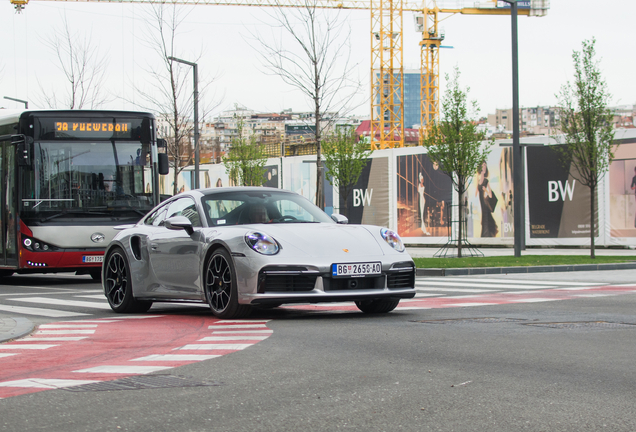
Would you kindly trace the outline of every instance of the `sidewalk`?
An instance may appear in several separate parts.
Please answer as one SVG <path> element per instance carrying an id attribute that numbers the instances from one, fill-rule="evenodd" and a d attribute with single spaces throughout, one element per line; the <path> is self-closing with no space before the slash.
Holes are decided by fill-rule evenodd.
<path id="1" fill-rule="evenodd" d="M 529 247 L 521 251 L 521 255 L 577 255 L 590 256 L 590 251 L 589 247 L 585 248 L 574 247 L 560 248 Z M 441 245 L 437 246 L 407 246 L 406 249 L 412 258 L 432 258 L 437 251 L 443 246 Z M 598 249 L 595 249 L 595 255 L 600 256 L 633 256 L 636 261 L 636 249 L 620 248 L 606 248 Z M 498 256 L 514 256 L 514 247 L 476 247 L 485 257 Z M 451 249 L 451 252 L 456 252 L 456 250 Z"/>
<path id="2" fill-rule="evenodd" d="M 32 332 L 34 328 L 34 325 L 29 319 L 16 317 L 17 318 L 0 318 L 0 343 L 13 339 L 18 339 Z"/>
<path id="3" fill-rule="evenodd" d="M 477 268 L 458 268 L 444 269 L 438 268 L 416 269 L 417 276 L 439 276 L 462 275 L 495 274 L 559 272 L 582 271 L 617 270 L 626 269 L 636 269 L 636 250 L 623 248 L 604 248 L 595 250 L 595 256 L 616 256 L 633 257 L 635 262 L 631 263 L 603 264 L 566 265 L 544 266 L 495 267 Z M 574 248 L 529 248 L 521 251 L 521 256 L 530 255 L 578 255 L 589 256 L 590 248 Z M 427 247 L 407 246 L 406 251 L 414 258 L 433 258 L 435 254 L 442 246 Z M 514 256 L 514 248 L 503 248 L 479 247 L 478 249 L 484 257 L 501 256 Z"/>

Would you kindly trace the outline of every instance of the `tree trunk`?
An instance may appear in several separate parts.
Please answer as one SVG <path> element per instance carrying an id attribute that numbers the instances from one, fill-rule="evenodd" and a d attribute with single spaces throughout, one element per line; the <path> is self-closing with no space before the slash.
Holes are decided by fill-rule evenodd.
<path id="1" fill-rule="evenodd" d="M 348 218 L 349 218 L 348 209 L 348 197 L 350 192 L 349 191 L 347 187 L 340 187 L 340 198 L 338 198 L 342 201 L 343 205 L 344 206 L 340 209 L 340 213 Z"/>
<path id="2" fill-rule="evenodd" d="M 463 229 L 462 231 L 463 225 L 463 191 L 460 190 L 458 191 L 459 195 L 459 219 L 458 217 L 459 223 L 458 229 L 457 252 L 457 257 L 460 258 L 462 257 L 462 239 Z M 452 234 L 452 223 L 450 228 Z M 452 210 L 451 213 L 452 216 Z"/>
<path id="3" fill-rule="evenodd" d="M 590 223 L 591 230 L 590 239 L 591 241 L 590 258 L 595 260 L 595 201 L 595 191 L 596 187 L 591 185 L 590 189 L 591 195 L 590 194 L 591 224 Z"/>

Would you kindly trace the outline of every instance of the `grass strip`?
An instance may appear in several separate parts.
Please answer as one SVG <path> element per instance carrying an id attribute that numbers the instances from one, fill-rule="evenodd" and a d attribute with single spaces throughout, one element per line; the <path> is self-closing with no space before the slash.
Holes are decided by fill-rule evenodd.
<path id="1" fill-rule="evenodd" d="M 525 255 L 520 257 L 508 256 L 480 257 L 454 258 L 413 258 L 417 268 L 464 268 L 497 267 L 534 266 L 567 265 L 617 263 L 632 262 L 636 261 L 636 254 L 634 257 L 626 256 L 598 256 L 594 259 L 584 255 Z"/>

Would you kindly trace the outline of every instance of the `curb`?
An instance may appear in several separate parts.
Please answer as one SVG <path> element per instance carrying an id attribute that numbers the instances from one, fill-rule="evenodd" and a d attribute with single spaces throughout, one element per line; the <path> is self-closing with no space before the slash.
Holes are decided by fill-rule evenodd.
<path id="1" fill-rule="evenodd" d="M 636 263 L 617 263 L 615 264 L 590 264 L 568 265 L 542 266 L 493 267 L 467 268 L 429 268 L 425 269 L 421 268 L 416 268 L 416 276 L 446 276 L 469 275 L 501 274 L 524 273 L 572 272 L 573 271 L 592 271 L 613 270 L 636 269 Z"/>
<path id="2" fill-rule="evenodd" d="M 0 318 L 0 343 L 26 336 L 34 330 L 35 326 L 31 321 L 25 318 L 21 318 Z"/>

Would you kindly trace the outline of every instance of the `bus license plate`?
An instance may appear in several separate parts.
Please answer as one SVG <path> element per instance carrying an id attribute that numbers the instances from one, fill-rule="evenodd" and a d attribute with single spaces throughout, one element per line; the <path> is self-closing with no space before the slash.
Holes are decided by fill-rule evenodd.
<path id="1" fill-rule="evenodd" d="M 104 257 L 102 256 L 83 256 L 83 257 L 82 261 L 85 263 L 102 263 Z"/>
<path id="2" fill-rule="evenodd" d="M 354 263 L 332 264 L 332 276 L 359 276 L 374 275 L 381 274 L 382 266 L 380 262 L 367 262 L 365 263 Z"/>

